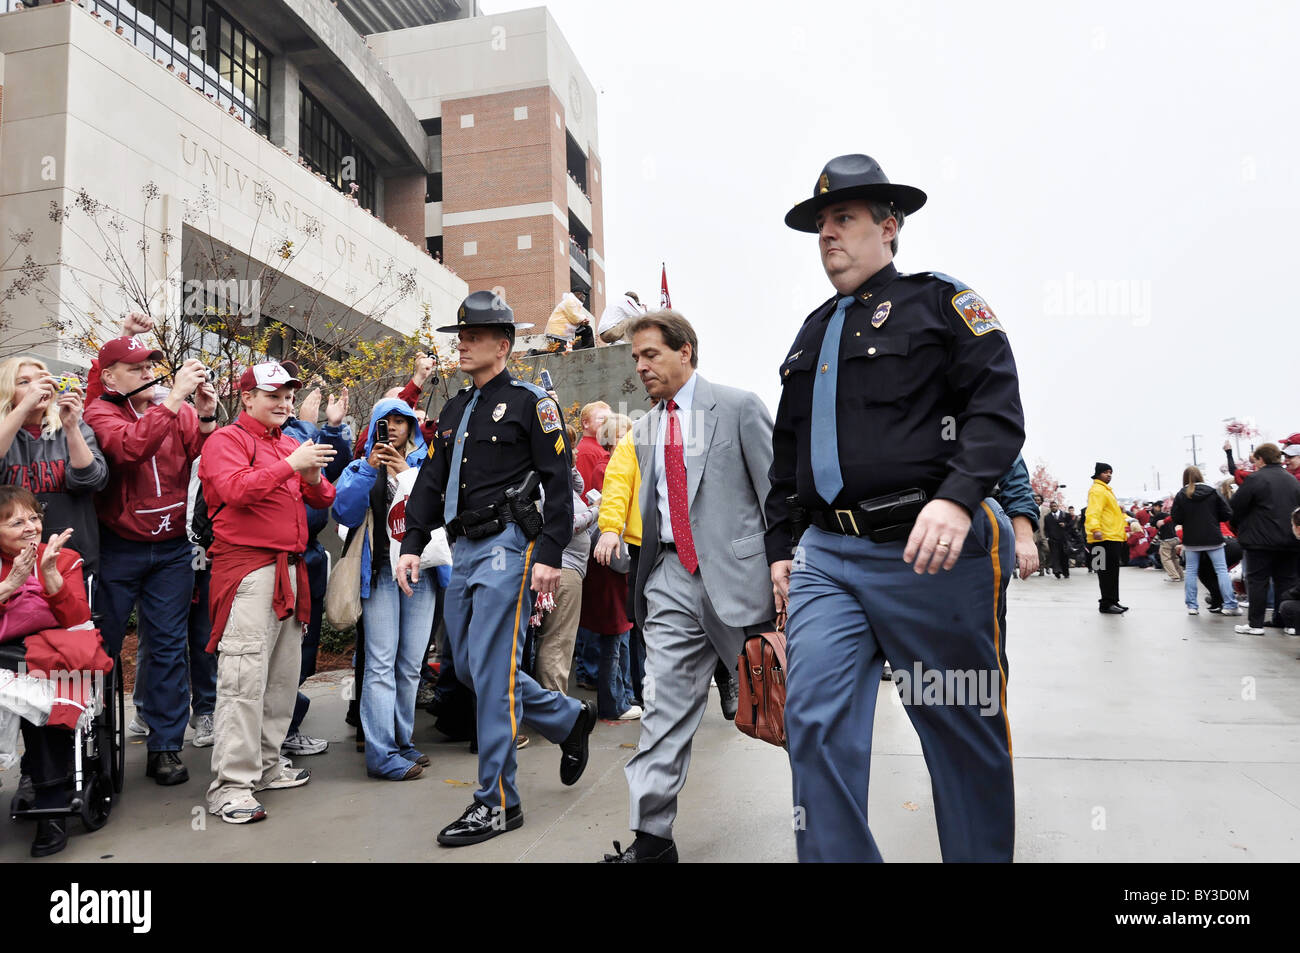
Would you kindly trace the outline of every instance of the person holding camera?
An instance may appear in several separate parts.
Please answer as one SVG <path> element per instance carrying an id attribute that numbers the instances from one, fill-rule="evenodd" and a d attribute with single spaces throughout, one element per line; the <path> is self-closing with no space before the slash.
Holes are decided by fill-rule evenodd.
<path id="1" fill-rule="evenodd" d="M 532 609 L 532 591 L 553 594 L 561 577 L 562 553 L 572 537 L 571 452 L 564 435 L 564 421 L 556 400 L 535 385 L 513 378 L 505 368 L 517 330 L 512 310 L 496 294 L 479 290 L 459 306 L 457 324 L 436 329 L 458 334 L 459 370 L 473 381 L 449 400 L 438 415 L 439 427 L 406 506 L 406 532 L 397 566 L 398 585 L 409 598 L 421 580 L 421 555 L 434 530 L 444 526 L 454 543 L 452 577 L 447 589 L 444 619 L 458 677 L 476 692 L 479 788 L 462 816 L 439 832 L 438 843 L 448 848 L 476 844 L 523 825 L 523 816 L 516 781 L 516 739 L 524 719 L 561 747 L 561 783 L 572 786 L 584 772 L 597 712 L 592 705 L 543 688 L 520 668 L 525 632 Z M 539 483 L 545 494 L 541 513 L 534 503 Z"/>
<path id="2" fill-rule="evenodd" d="M 366 741 L 366 769 L 371 777 L 397 781 L 417 779 L 430 759 L 412 745 L 417 688 L 434 615 L 436 594 L 432 572 L 410 585 L 409 598 L 401 598 L 396 580 L 398 556 L 406 531 L 406 505 L 421 465 L 427 458 L 427 448 L 413 410 L 401 399 L 382 399 L 372 409 L 364 458 L 352 461 L 339 477 L 333 514 L 338 523 L 354 531 L 365 525 L 367 511 L 372 517 L 369 531 L 349 546 L 361 544 L 360 591 L 367 632 L 366 659 L 360 696 L 360 718 Z M 445 539 L 435 538 L 425 549 L 419 564 L 422 570 L 447 563 Z"/>
<path id="3" fill-rule="evenodd" d="M 335 447 L 308 440 L 300 444 L 281 430 L 292 413 L 298 380 L 273 360 L 246 369 L 238 382 L 242 413 L 207 442 L 198 471 L 212 519 L 211 634 L 207 650 L 219 654 L 212 769 L 215 776 L 206 793 L 208 810 L 232 825 L 258 821 L 268 816 L 254 795 L 262 791 L 293 788 L 308 783 L 311 774 L 280 756 L 295 704 L 304 630 L 310 619 L 310 586 L 304 554 L 309 534 L 305 504 L 322 509 L 332 506 L 336 491 L 322 473 L 336 455 Z"/>
<path id="4" fill-rule="evenodd" d="M 99 497 L 101 566 L 96 608 L 103 612 L 101 630 L 110 655 L 120 651 L 131 610 L 138 604 L 137 629 L 143 655 L 137 697 L 141 718 L 150 727 L 146 775 L 162 786 L 187 782 L 189 774 L 179 756 L 191 710 L 188 643 L 190 609 L 196 583 L 192 547 L 185 530 L 187 499 L 192 464 L 216 426 L 216 393 L 201 362 L 189 359 L 176 370 L 170 391 L 159 395 L 153 365 L 164 356 L 134 337 L 124 336 L 108 341 L 97 354 L 103 393 L 83 413 L 110 465 L 110 481 Z"/>

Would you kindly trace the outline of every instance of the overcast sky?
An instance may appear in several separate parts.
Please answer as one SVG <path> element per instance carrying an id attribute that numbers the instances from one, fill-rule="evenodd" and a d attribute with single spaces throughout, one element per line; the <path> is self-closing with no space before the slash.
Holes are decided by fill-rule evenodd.
<path id="1" fill-rule="evenodd" d="M 657 302 L 660 260 L 666 261 L 673 303 L 700 331 L 701 373 L 715 381 L 753 389 L 776 409 L 778 367 L 805 315 L 833 292 L 820 266 L 815 237 L 787 230 L 781 220 L 790 206 L 808 196 L 823 165 L 832 156 L 860 151 L 876 157 L 891 180 L 923 188 L 930 202 L 904 225 L 896 264 L 904 272 L 934 270 L 957 276 L 986 298 L 1008 331 L 1017 360 L 1027 424 L 1026 461 L 1047 463 L 1074 504 L 1083 504 L 1095 459 L 1113 464 L 1118 495 L 1154 495 L 1157 470 L 1165 492 L 1178 484 L 1195 432 L 1206 478 L 1218 481 L 1226 416 L 1253 417 L 1268 439 L 1300 430 L 1300 336 L 1294 302 L 1300 103 L 1299 12 L 1288 3 L 1095 3 L 822 2 L 805 5 L 769 2 L 553 0 L 548 7 L 598 92 L 608 286 Z M 487 14 L 536 4 L 481 0 Z"/>

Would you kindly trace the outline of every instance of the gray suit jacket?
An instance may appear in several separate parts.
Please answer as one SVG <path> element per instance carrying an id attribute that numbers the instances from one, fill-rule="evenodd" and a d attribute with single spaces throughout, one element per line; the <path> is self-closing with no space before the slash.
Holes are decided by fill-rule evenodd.
<path id="1" fill-rule="evenodd" d="M 713 383 L 697 374 L 685 462 L 692 533 L 699 562 L 699 571 L 714 609 L 724 623 L 738 628 L 767 622 L 775 618 L 771 579 L 764 546 L 765 521 L 762 508 L 769 490 L 768 474 L 772 458 L 772 418 L 763 402 L 754 393 Z M 636 580 L 635 614 L 639 625 L 646 621 L 645 583 L 660 551 L 659 509 L 657 499 L 658 470 L 654 448 L 664 408 L 662 402 L 638 421 L 631 432 L 642 477 L 639 502 L 644 530 Z"/>

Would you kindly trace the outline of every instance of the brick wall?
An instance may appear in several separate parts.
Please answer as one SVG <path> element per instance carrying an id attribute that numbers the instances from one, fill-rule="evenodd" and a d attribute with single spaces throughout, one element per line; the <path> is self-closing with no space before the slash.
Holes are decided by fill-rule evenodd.
<path id="1" fill-rule="evenodd" d="M 567 214 L 566 140 L 563 103 L 548 86 L 442 102 L 443 215 L 538 203 L 553 203 Z M 444 262 L 469 284 L 471 291 L 503 288 L 518 321 L 531 323 L 541 332 L 552 309 L 569 287 L 568 225 L 549 214 L 509 220 L 444 227 Z M 604 295 L 595 296 L 589 307 L 597 317 L 603 307 Z M 519 249 L 518 240 L 520 235 L 530 235 L 531 248 Z M 464 255 L 465 242 L 476 242 L 476 254 Z M 473 115 L 473 126 L 462 126 L 462 116 Z M 516 109 L 526 109 L 526 118 L 516 119 Z M 597 212 L 594 234 L 602 234 Z"/>
<path id="2" fill-rule="evenodd" d="M 386 177 L 384 181 L 384 220 L 389 226 L 419 246 L 424 248 L 426 176 L 416 175 Z"/>

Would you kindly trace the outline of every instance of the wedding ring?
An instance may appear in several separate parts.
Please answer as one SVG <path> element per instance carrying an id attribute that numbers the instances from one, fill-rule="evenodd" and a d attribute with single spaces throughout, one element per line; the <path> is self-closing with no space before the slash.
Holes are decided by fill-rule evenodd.
<path id="1" fill-rule="evenodd" d="M 951 542 L 948 540 L 941 540 L 936 543 L 937 547 L 949 548 L 951 546 Z"/>

